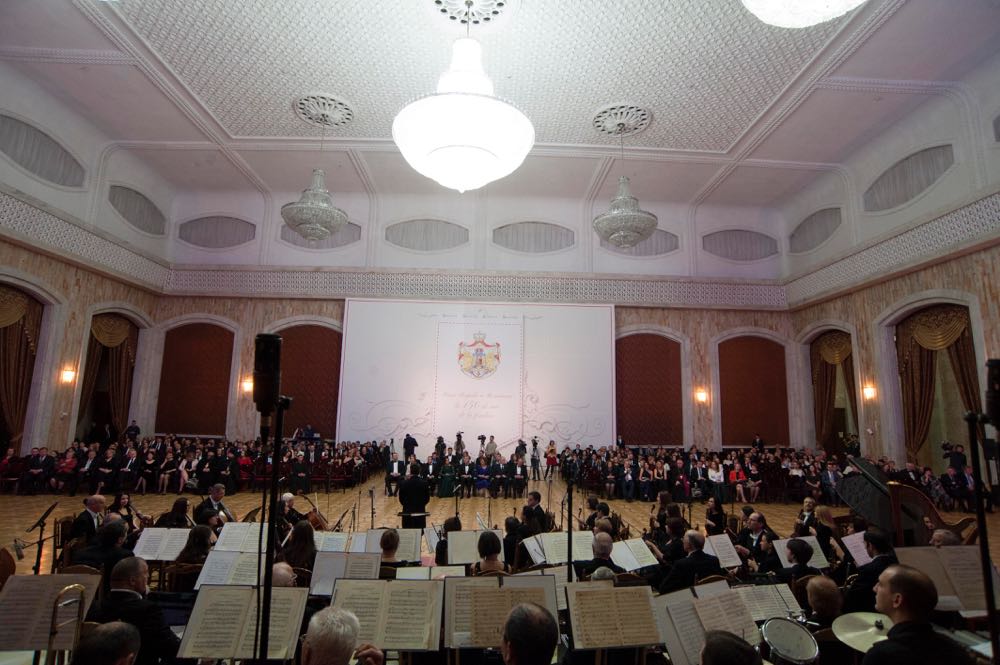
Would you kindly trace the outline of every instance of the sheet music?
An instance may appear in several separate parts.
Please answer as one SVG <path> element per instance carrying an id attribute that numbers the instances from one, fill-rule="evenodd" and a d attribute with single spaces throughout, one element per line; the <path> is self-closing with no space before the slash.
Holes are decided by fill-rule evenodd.
<path id="1" fill-rule="evenodd" d="M 288 660 L 294 658 L 305 608 L 309 593 L 306 588 L 282 587 L 275 587 L 272 592 L 269 628 L 268 658 L 275 660 Z M 246 616 L 240 642 L 234 654 L 234 658 L 250 659 L 255 657 L 254 648 L 254 640 L 257 606 L 255 593 L 251 590 L 249 602 L 249 611 Z"/>
<path id="2" fill-rule="evenodd" d="M 336 552 L 317 552 L 312 572 L 310 587 L 310 594 L 320 596 L 332 596 L 335 580 L 344 578 L 347 562 L 348 554 Z"/>
<path id="3" fill-rule="evenodd" d="M 259 556 L 257 552 L 246 552 L 239 553 L 233 566 L 227 583 L 231 585 L 241 585 L 256 586 L 259 578 L 263 583 L 263 571 L 265 563 L 265 559 Z"/>
<path id="4" fill-rule="evenodd" d="M 541 605 L 545 603 L 545 593 L 542 587 L 515 587 L 506 588 L 483 588 L 473 594 L 470 642 L 473 646 L 485 648 L 495 648 L 501 645 L 504 624 L 512 607 L 524 602 L 536 603 Z"/>
<path id="5" fill-rule="evenodd" d="M 314 536 L 316 547 L 318 552 L 347 552 L 350 534 L 342 532 L 319 531 L 315 531 Z"/>
<path id="6" fill-rule="evenodd" d="M 533 564 L 537 565 L 543 563 L 546 561 L 544 552 L 538 535 L 536 535 L 521 541 L 532 560 Z"/>
<path id="7" fill-rule="evenodd" d="M 660 632 L 655 619 L 652 603 L 652 593 L 649 585 L 639 587 L 623 587 L 614 589 L 614 616 L 617 621 L 622 646 L 648 646 L 661 643 Z"/>
<path id="8" fill-rule="evenodd" d="M 369 529 L 366 533 L 366 542 L 365 551 L 370 553 L 381 552 L 380 538 L 387 529 L 379 528 L 377 529 Z"/>
<path id="9" fill-rule="evenodd" d="M 724 534 L 720 534 L 706 537 L 706 544 L 705 551 L 707 552 L 710 544 L 712 549 L 711 553 L 718 557 L 721 567 L 728 568 L 738 567 L 742 565 L 742 561 L 733 544 L 728 535 Z"/>
<path id="10" fill-rule="evenodd" d="M 472 564 L 479 560 L 478 551 L 478 536 L 476 531 L 453 531 L 448 534 L 448 565 L 463 564 Z"/>
<path id="11" fill-rule="evenodd" d="M 383 641 L 381 648 L 409 651 L 422 650 L 437 650 L 440 639 L 440 632 L 442 601 L 442 583 L 433 581 L 397 581 L 385 586 L 385 591 Z"/>
<path id="12" fill-rule="evenodd" d="M 810 560 L 805 564 L 822 570 L 830 567 L 830 563 L 825 556 L 815 536 L 809 535 L 797 538 L 808 543 L 813 549 L 813 554 Z M 787 558 L 787 544 L 790 539 L 774 540 L 773 546 L 783 566 L 788 568 L 792 565 Z"/>
<path id="13" fill-rule="evenodd" d="M 499 577 L 471 577 L 469 578 L 446 578 L 444 582 L 445 588 L 445 647 L 450 648 L 458 648 L 472 646 L 472 629 L 473 599 L 476 593 L 489 589 L 499 588 Z"/>
<path id="14" fill-rule="evenodd" d="M 44 650 L 48 648 L 51 614 L 55 599 L 65 586 L 76 584 L 84 586 L 84 614 L 85 616 L 100 586 L 101 577 L 94 575 L 61 574 L 57 575 L 11 575 L 0 592 L 0 651 L 15 651 Z M 73 648 L 73 632 L 68 625 L 57 634 L 55 644 L 57 649 L 66 650 Z M 59 623 L 76 618 L 78 607 L 74 604 L 63 608 L 57 613 Z M 75 594 L 65 598 L 76 598 Z"/>
<path id="15" fill-rule="evenodd" d="M 197 596 L 193 610 L 183 636 L 178 653 L 178 658 L 223 658 L 235 655 L 246 621 L 248 609 L 254 601 L 251 597 L 253 590 L 247 588 L 206 586 Z"/>
<path id="16" fill-rule="evenodd" d="M 352 533 L 348 550 L 351 553 L 363 553 L 367 552 L 367 537 L 366 533 L 360 532 Z"/>
<path id="17" fill-rule="evenodd" d="M 741 597 L 737 592 L 731 592 L 708 598 L 698 598 L 694 600 L 694 608 L 705 631 L 712 630 L 724 630 L 739 636 L 752 645 L 756 645 L 759 641 L 759 632 L 749 609 Z"/>
<path id="18" fill-rule="evenodd" d="M 569 565 L 563 565 L 544 569 L 541 573 L 554 576 L 556 587 L 557 610 L 564 610 L 568 609 L 565 589 L 569 583 L 567 575 L 572 574 L 575 582 L 575 570 L 571 574 Z"/>
<path id="19" fill-rule="evenodd" d="M 788 584 L 780 584 L 775 586 L 780 597 L 785 604 L 787 610 L 801 611 L 802 609 L 792 590 Z"/>
<path id="20" fill-rule="evenodd" d="M 928 575 L 934 583 L 939 596 L 936 608 L 941 611 L 956 611 L 962 609 L 958 595 L 938 553 L 938 548 L 926 546 L 919 547 L 908 547 L 895 549 L 899 562 L 914 567 Z"/>
<path id="21" fill-rule="evenodd" d="M 233 551 L 221 551 L 212 549 L 209 553 L 200 573 L 195 585 L 195 590 L 199 590 L 202 585 L 226 585 L 229 581 L 231 572 L 240 553 Z"/>
<path id="22" fill-rule="evenodd" d="M 649 566 L 657 566 L 658 562 L 644 541 L 640 538 L 635 538 L 624 541 L 639 564 L 640 569 Z"/>
<path id="23" fill-rule="evenodd" d="M 149 561 L 159 560 L 160 551 L 167 535 L 168 529 L 164 528 L 146 527 L 142 532 L 133 550 L 134 555 Z"/>
<path id="24" fill-rule="evenodd" d="M 594 535 L 592 531 L 574 531 L 572 542 L 572 561 L 590 561 L 593 557 L 593 547 Z"/>
<path id="25" fill-rule="evenodd" d="M 702 625 L 694 606 L 695 599 L 689 589 L 684 589 L 661 596 L 656 599 L 663 607 L 669 621 L 668 636 L 670 638 L 670 627 L 677 636 L 678 642 L 673 644 L 668 639 L 667 649 L 675 663 L 680 663 L 685 659 L 689 665 L 697 665 L 700 661 L 700 653 L 703 646 L 705 629 Z"/>
<path id="26" fill-rule="evenodd" d="M 567 589 L 569 611 L 570 613 L 575 649 L 591 649 L 621 646 L 621 636 L 618 630 L 608 630 L 609 613 L 614 606 L 613 588 L 580 588 L 568 584 Z"/>
<path id="27" fill-rule="evenodd" d="M 539 534 L 542 549 L 544 553 L 544 559 L 547 563 L 554 564 L 566 563 L 568 560 L 568 534 L 564 531 L 557 532 L 548 532 Z M 587 558 L 592 558 L 592 555 Z"/>
<path id="28" fill-rule="evenodd" d="M 720 580 L 706 584 L 696 585 L 693 589 L 698 598 L 707 598 L 719 595 L 728 592 L 730 589 L 728 582 L 724 580 Z"/>
<path id="29" fill-rule="evenodd" d="M 864 544 L 864 537 L 865 531 L 860 531 L 843 537 L 841 540 L 845 547 L 853 558 L 857 566 L 861 566 L 871 562 L 872 558 L 868 553 Z"/>
<path id="30" fill-rule="evenodd" d="M 432 522 L 430 528 L 424 529 L 424 534 L 429 550 L 432 554 L 436 553 L 437 544 L 440 539 L 436 529 Z"/>
<path id="31" fill-rule="evenodd" d="M 379 645 L 378 634 L 381 615 L 380 610 L 383 589 L 388 582 L 384 580 L 354 580 L 340 579 L 335 581 L 331 606 L 351 611 L 358 618 L 360 626 L 358 637 L 358 643 L 369 643 Z"/>
<path id="32" fill-rule="evenodd" d="M 641 566 L 628 544 L 624 541 L 618 541 L 613 543 L 611 558 L 614 563 L 627 571 L 633 571 L 639 569 Z"/>
<path id="33" fill-rule="evenodd" d="M 544 595 L 543 601 L 537 602 L 550 612 L 554 618 L 558 617 L 557 585 L 555 575 L 549 574 L 521 576 L 510 576 L 501 578 L 503 588 L 507 589 L 520 588 L 534 588 L 541 589 Z"/>
<path id="34" fill-rule="evenodd" d="M 937 551 L 963 609 L 967 611 L 986 610 L 986 600 L 982 577 L 981 558 L 978 546 L 970 545 L 968 546 L 953 546 L 938 548 Z"/>
<path id="35" fill-rule="evenodd" d="M 369 553 L 348 553 L 347 555 L 344 576 L 347 579 L 378 579 L 381 563 L 381 554 Z"/>
<path id="36" fill-rule="evenodd" d="M 734 587 L 733 591 L 739 595 L 749 610 L 754 621 L 758 622 L 773 618 L 788 618 L 788 608 L 785 601 L 779 593 L 778 587 L 783 586 L 788 589 L 787 585 L 760 585 L 758 586 L 746 586 Z"/>
<path id="37" fill-rule="evenodd" d="M 396 529 L 400 539 L 396 557 L 399 561 L 418 562 L 421 560 L 421 549 L 422 529 Z"/>
<path id="38" fill-rule="evenodd" d="M 490 530 L 490 528 L 477 510 L 476 515 L 476 519 L 478 530 Z"/>
<path id="39" fill-rule="evenodd" d="M 432 567 L 405 566 L 407 567 L 400 567 L 396 569 L 396 580 L 430 580 Z"/>

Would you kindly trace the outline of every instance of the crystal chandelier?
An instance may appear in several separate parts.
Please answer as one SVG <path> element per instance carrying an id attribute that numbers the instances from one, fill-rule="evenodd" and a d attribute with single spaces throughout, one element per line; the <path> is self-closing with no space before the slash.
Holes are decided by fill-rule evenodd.
<path id="1" fill-rule="evenodd" d="M 452 59 L 448 70 L 440 76 L 436 92 L 410 103 L 395 116 L 392 128 L 393 139 L 406 160 L 414 170 L 446 187 L 462 192 L 476 189 L 508 175 L 520 166 L 534 142 L 534 129 L 529 119 L 513 105 L 494 96 L 493 83 L 483 70 L 479 42 L 467 36 L 455 41 L 452 48 Z"/>
<path id="2" fill-rule="evenodd" d="M 593 227 L 601 239 L 621 248 L 629 248 L 650 237 L 657 228 L 658 221 L 655 215 L 639 208 L 638 200 L 629 192 L 629 179 L 624 175 L 619 178 L 618 192 L 612 200 L 608 211 L 594 218 Z M 622 158 L 625 127 L 624 123 L 619 123 L 617 132 L 621 140 Z"/>
<path id="3" fill-rule="evenodd" d="M 324 239 L 337 231 L 347 223 L 348 217 L 344 211 L 334 206 L 331 196 L 325 186 L 323 169 L 315 168 L 312 172 L 312 181 L 309 187 L 303 191 L 299 201 L 284 204 L 281 209 L 281 216 L 287 225 L 303 237 L 312 242 Z"/>
<path id="4" fill-rule="evenodd" d="M 843 15 L 861 5 L 866 0 L 742 0 L 743 6 L 763 22 L 781 28 L 804 28 L 828 21 Z"/>

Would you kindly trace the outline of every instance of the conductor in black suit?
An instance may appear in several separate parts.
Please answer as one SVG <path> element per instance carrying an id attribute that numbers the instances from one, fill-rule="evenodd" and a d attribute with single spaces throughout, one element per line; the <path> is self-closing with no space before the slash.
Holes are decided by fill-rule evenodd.
<path id="1" fill-rule="evenodd" d="M 87 620 L 103 623 L 122 621 L 136 626 L 140 634 L 141 646 L 134 665 L 167 665 L 175 662 L 180 640 L 166 623 L 161 609 L 154 603 L 146 599 L 148 576 L 148 567 L 144 559 L 137 557 L 130 557 L 117 563 L 111 573 L 111 590 L 106 598 L 92 607 Z"/>
<path id="2" fill-rule="evenodd" d="M 666 593 L 687 588 L 694 585 L 697 580 L 713 575 L 725 575 L 718 558 L 703 552 L 705 541 L 704 535 L 697 531 L 690 530 L 685 533 L 683 540 L 683 546 L 687 556 L 674 562 L 669 572 L 660 584 L 659 593 Z"/>
<path id="3" fill-rule="evenodd" d="M 402 528 L 426 528 L 426 516 L 412 517 L 408 515 L 415 513 L 424 513 L 430 498 L 430 491 L 427 481 L 420 476 L 421 469 L 419 464 L 410 465 L 408 477 L 399 484 L 398 493 L 399 500 L 404 514 L 402 518 Z"/>

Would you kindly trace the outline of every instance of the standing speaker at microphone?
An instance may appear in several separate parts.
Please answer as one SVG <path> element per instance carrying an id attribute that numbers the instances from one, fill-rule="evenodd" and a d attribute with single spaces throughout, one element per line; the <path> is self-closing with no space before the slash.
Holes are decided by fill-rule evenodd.
<path id="1" fill-rule="evenodd" d="M 280 362 L 282 338 L 276 334 L 258 334 L 255 339 L 255 346 L 253 380 L 253 398 L 257 411 L 263 415 L 270 415 L 276 407 L 280 392 Z"/>

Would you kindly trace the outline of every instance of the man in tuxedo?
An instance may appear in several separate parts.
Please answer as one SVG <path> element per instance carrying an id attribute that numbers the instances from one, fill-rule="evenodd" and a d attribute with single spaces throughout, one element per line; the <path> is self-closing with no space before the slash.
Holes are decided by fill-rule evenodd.
<path id="1" fill-rule="evenodd" d="M 949 466 L 944 474 L 940 477 L 940 481 L 944 490 L 954 503 L 956 508 L 968 511 L 972 510 L 972 494 L 970 490 L 966 485 L 964 477 L 959 474 L 958 470 L 954 467 Z"/>
<path id="2" fill-rule="evenodd" d="M 882 573 L 890 566 L 897 564 L 898 562 L 888 535 L 874 528 L 870 528 L 865 531 L 864 540 L 865 547 L 872 561 L 859 567 L 855 581 L 846 591 L 843 612 L 847 613 L 856 612 L 871 612 L 875 610 L 875 593 L 874 588 Z"/>
<path id="3" fill-rule="evenodd" d="M 37 491 L 43 491 L 54 469 L 54 460 L 48 453 L 48 448 L 32 448 L 20 482 L 22 494 L 34 495 Z"/>
<path id="4" fill-rule="evenodd" d="M 690 587 L 694 585 L 697 580 L 712 575 L 725 575 L 717 557 L 703 552 L 705 541 L 704 535 L 694 530 L 690 530 L 685 533 L 683 540 L 684 551 L 688 554 L 683 558 L 675 561 L 661 583 L 659 589 L 659 593 L 666 593 Z"/>
<path id="5" fill-rule="evenodd" d="M 917 665 L 971 665 L 974 660 L 962 646 L 935 630 L 931 623 L 931 617 L 938 600 L 938 593 L 932 580 L 924 573 L 912 567 L 903 565 L 891 565 L 879 575 L 875 588 L 875 610 L 890 617 L 892 624 L 886 639 L 875 643 L 864 656 L 863 665 L 896 665 L 902 663 Z"/>
<path id="6" fill-rule="evenodd" d="M 398 453 L 392 452 L 390 461 L 387 466 L 385 484 L 385 491 L 388 496 L 395 496 L 406 470 L 406 466 L 404 462 L 398 459 Z"/>
<path id="7" fill-rule="evenodd" d="M 404 514 L 421 513 L 426 512 L 426 507 L 431 495 L 427 481 L 420 476 L 420 464 L 415 464 L 410 467 L 408 476 L 399 484 L 398 496 L 404 515 L 402 519 L 402 528 L 426 528 L 426 516 L 409 517 Z"/>
<path id="8" fill-rule="evenodd" d="M 223 522 L 236 522 L 236 518 L 222 502 L 226 492 L 225 486 L 221 484 L 214 484 L 209 491 L 209 496 L 194 509 L 194 522 L 199 525 L 207 525 L 214 528 L 222 526 Z"/>
<path id="9" fill-rule="evenodd" d="M 128 534 L 128 528 L 124 521 L 120 519 L 103 524 L 98 530 L 91 544 L 84 548 L 75 552 L 72 558 L 72 565 L 85 565 L 103 571 L 103 585 L 106 591 L 110 585 L 111 572 L 116 564 L 123 559 L 133 556 L 133 552 L 123 547 Z"/>
<path id="10" fill-rule="evenodd" d="M 437 460 L 433 454 L 427 457 L 427 463 L 421 468 L 421 474 L 428 486 L 429 492 L 433 495 L 435 494 L 440 472 L 441 465 Z"/>
<path id="11" fill-rule="evenodd" d="M 545 510 L 540 504 L 542 498 L 540 493 L 536 491 L 532 491 L 528 493 L 526 504 L 526 514 L 536 521 L 539 526 L 543 531 L 546 530 L 547 522 Z"/>
<path id="12" fill-rule="evenodd" d="M 144 559 L 137 557 L 129 557 L 118 562 L 111 571 L 111 589 L 107 597 L 92 607 L 87 620 L 99 622 L 123 621 L 136 627 L 140 633 L 141 645 L 134 665 L 165 665 L 174 663 L 180 641 L 166 623 L 161 609 L 145 597 L 148 590 L 148 567 Z"/>
<path id="13" fill-rule="evenodd" d="M 508 475 L 510 488 L 515 498 L 520 497 L 525 489 L 528 476 L 528 469 L 521 456 L 516 456 L 508 465 Z M 507 498 L 507 492 L 503 498 Z"/>
<path id="14" fill-rule="evenodd" d="M 737 537 L 735 548 L 743 559 L 753 558 L 759 565 L 767 554 L 761 549 L 760 542 L 761 537 L 766 531 L 773 541 L 776 537 L 767 525 L 765 517 L 761 513 L 753 511 L 747 519 L 747 526 L 742 529 Z"/>
<path id="15" fill-rule="evenodd" d="M 839 500 L 836 488 L 842 476 L 840 471 L 835 462 L 829 461 L 826 466 L 826 470 L 821 473 L 821 486 L 824 499 L 828 505 L 839 505 Z"/>
<path id="16" fill-rule="evenodd" d="M 103 524 L 103 515 L 106 505 L 105 497 L 101 495 L 95 495 L 87 497 L 83 502 L 86 509 L 75 518 L 70 531 L 70 539 L 73 539 L 82 537 L 89 541 L 93 540 L 98 528 Z"/>
<path id="17" fill-rule="evenodd" d="M 613 541 L 610 535 L 603 533 L 596 533 L 592 545 L 592 550 L 594 558 L 589 561 L 583 561 L 573 562 L 576 569 L 577 576 L 582 577 L 590 575 L 598 568 L 602 567 L 606 567 L 617 573 L 625 572 L 623 568 L 614 563 L 611 558 L 611 554 L 613 547 Z"/>
<path id="18" fill-rule="evenodd" d="M 497 498 L 498 494 L 503 491 L 506 497 L 507 491 L 507 485 L 508 479 L 506 473 L 506 469 L 501 455 L 496 454 L 490 468 L 490 486 L 489 490 L 490 494 L 493 498 Z"/>
<path id="19" fill-rule="evenodd" d="M 473 464 L 468 453 L 464 453 L 462 461 L 457 468 L 457 474 L 461 489 L 464 493 L 466 498 L 471 497 L 474 487 L 474 483 L 476 471 L 476 465 Z"/>

